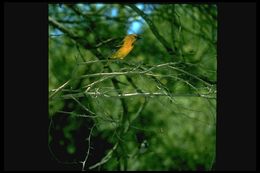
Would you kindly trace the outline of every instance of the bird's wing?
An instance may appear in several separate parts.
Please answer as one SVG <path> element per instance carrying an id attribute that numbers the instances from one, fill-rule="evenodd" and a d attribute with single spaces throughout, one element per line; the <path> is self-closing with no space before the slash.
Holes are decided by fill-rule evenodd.
<path id="1" fill-rule="evenodd" d="M 121 41 L 118 43 L 117 44 L 115 47 L 117 48 L 122 47 L 123 43 L 123 41 Z"/>

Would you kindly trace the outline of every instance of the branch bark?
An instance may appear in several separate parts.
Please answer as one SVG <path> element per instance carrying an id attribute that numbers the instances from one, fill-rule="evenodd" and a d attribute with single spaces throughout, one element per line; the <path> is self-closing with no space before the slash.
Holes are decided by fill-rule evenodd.
<path id="1" fill-rule="evenodd" d="M 67 94 L 60 97 L 60 98 L 65 99 L 72 99 L 72 96 L 76 98 L 83 97 L 87 95 L 89 95 L 95 97 L 105 97 L 110 98 L 108 97 L 123 98 L 128 97 L 143 96 L 147 97 L 164 96 L 169 96 L 169 94 L 173 97 L 201 97 L 211 99 L 217 99 L 214 97 L 212 97 L 205 94 L 181 94 L 171 93 L 153 92 L 141 92 L 131 93 L 127 93 L 121 94 L 123 93 L 116 95 L 110 95 L 96 91 L 97 92 L 86 92 L 71 94 Z"/>
<path id="2" fill-rule="evenodd" d="M 67 34 L 70 38 L 74 40 L 81 45 L 86 48 L 94 48 L 85 42 L 77 38 L 79 38 L 78 36 L 71 31 L 55 20 L 53 18 L 49 17 L 49 21 L 51 25 L 59 29 L 63 32 Z M 127 104 L 124 98 L 120 98 L 121 104 L 122 104 L 123 114 L 121 117 L 121 121 L 122 129 L 120 132 L 120 135 L 124 134 L 128 129 L 129 125 L 129 121 Z M 102 164 L 109 160 L 114 150 L 117 148 L 118 142 L 117 142 L 113 148 L 109 153 L 112 153 L 107 155 L 101 160 L 100 164 Z M 103 60 L 106 58 L 96 49 L 90 49 L 90 50 L 99 60 Z M 120 94 L 123 94 L 120 92 L 120 88 L 118 84 L 118 81 L 113 78 L 111 80 L 114 87 L 120 96 Z M 109 72 L 112 72 L 111 68 L 108 65 L 107 67 Z M 97 163 L 88 169 L 91 169 L 98 165 Z M 84 169 L 84 166 L 83 167 Z"/>
<path id="3" fill-rule="evenodd" d="M 175 50 L 172 49 L 170 44 L 160 35 L 158 30 L 154 24 L 145 13 L 138 8 L 134 5 L 132 4 L 128 4 L 129 7 L 142 17 L 149 26 L 151 30 L 160 43 L 163 45 L 167 52 L 171 55 L 176 55 Z"/>

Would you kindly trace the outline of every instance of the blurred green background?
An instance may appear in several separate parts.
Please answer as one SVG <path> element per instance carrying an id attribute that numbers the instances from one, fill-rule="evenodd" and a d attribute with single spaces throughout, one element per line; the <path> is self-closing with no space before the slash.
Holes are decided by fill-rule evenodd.
<path id="1" fill-rule="evenodd" d="M 103 158 L 119 140 L 119 145 L 106 162 L 98 167 L 92 169 L 97 170 L 214 170 L 216 137 L 216 97 L 217 45 L 217 6 L 212 4 L 135 4 L 152 23 L 161 37 L 166 41 L 174 53 L 169 53 L 165 48 L 142 15 L 126 4 L 89 4 L 49 4 L 49 94 L 54 96 L 49 98 L 49 148 L 55 159 L 61 163 L 72 164 L 72 169 L 82 169 L 81 163 L 89 152 L 84 170 L 88 170 L 93 165 L 100 162 Z M 118 83 L 119 88 L 115 88 L 110 78 L 106 79 L 102 76 L 89 77 L 84 75 L 105 72 L 109 72 L 103 67 L 107 64 L 97 60 L 103 59 L 95 53 L 100 52 L 105 61 L 116 48 L 115 47 L 124 36 L 132 33 L 138 34 L 143 38 L 135 44 L 134 50 L 122 61 L 107 63 L 113 72 L 127 72 L 138 69 L 148 69 L 159 64 L 172 63 L 171 65 L 156 69 L 150 73 L 156 75 L 156 79 L 148 75 L 139 74 L 135 75 L 118 75 L 113 77 Z M 118 97 L 118 92 L 125 93 L 134 93 L 139 92 L 165 93 L 165 96 L 132 96 L 123 98 L 126 104 L 130 124 L 127 133 L 121 134 L 119 132 L 122 125 L 121 118 L 124 114 L 122 100 Z M 102 80 L 90 88 L 87 92 L 107 94 L 108 96 L 84 94 L 78 97 L 82 93 L 86 92 L 88 85 L 98 80 Z M 55 93 L 66 81 L 70 81 L 62 89 Z M 106 43 L 105 41 L 110 39 L 113 41 Z M 70 32 L 77 36 L 73 38 Z M 99 43 L 104 43 L 100 47 Z M 62 28 L 66 28 L 65 32 Z"/>

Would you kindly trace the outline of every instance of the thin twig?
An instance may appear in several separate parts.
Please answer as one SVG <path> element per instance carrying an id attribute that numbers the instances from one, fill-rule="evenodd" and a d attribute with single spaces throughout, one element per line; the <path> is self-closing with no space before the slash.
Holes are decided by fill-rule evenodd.
<path id="1" fill-rule="evenodd" d="M 94 124 L 91 129 L 89 135 L 87 139 L 88 143 L 88 147 L 86 155 L 84 161 L 82 161 L 82 171 L 84 171 L 85 165 L 88 159 L 90 151 L 91 145 L 91 140 L 92 132 L 95 126 L 95 124 Z"/>
<path id="2" fill-rule="evenodd" d="M 52 90 L 54 91 L 49 97 L 50 100 L 53 96 L 54 98 L 54 94 L 55 95 L 61 90 L 68 85 L 71 80 L 69 80 L 62 85 L 56 89 Z"/>
<path id="3" fill-rule="evenodd" d="M 87 95 L 93 96 L 96 97 L 105 97 L 110 98 L 114 97 L 116 98 L 133 97 L 138 96 L 147 97 L 164 96 L 169 96 L 169 94 L 174 97 L 199 97 L 211 99 L 215 99 L 217 98 L 201 94 L 181 94 L 169 93 L 153 92 L 149 92 L 137 93 L 139 92 L 133 93 L 127 93 L 115 95 L 110 95 L 102 93 L 98 91 L 94 92 L 86 92 L 73 94 L 69 94 L 61 96 L 60 98 L 65 99 L 71 99 L 71 96 L 76 97 L 74 98 L 85 97 Z"/>
<path id="4" fill-rule="evenodd" d="M 174 54 L 175 52 L 171 47 L 169 43 L 160 35 L 158 30 L 154 24 L 145 13 L 138 8 L 134 5 L 132 4 L 128 4 L 128 6 L 141 16 L 149 26 L 151 30 L 160 43 L 162 44 L 169 54 Z"/>
<path id="5" fill-rule="evenodd" d="M 101 165 L 106 163 L 112 156 L 113 152 L 117 149 L 119 143 L 117 142 L 112 149 L 108 152 L 106 156 L 102 158 L 102 160 L 94 165 L 90 166 L 89 169 L 93 169 Z"/>
<path id="6" fill-rule="evenodd" d="M 88 118 L 94 118 L 92 119 L 96 118 L 100 118 L 98 116 L 94 116 L 82 114 L 77 114 L 73 112 L 63 111 L 57 111 L 57 113 L 59 113 L 68 114 L 74 117 Z"/>
<path id="7" fill-rule="evenodd" d="M 86 112 L 90 114 L 95 115 L 95 113 L 91 111 L 82 104 L 79 102 L 81 101 L 79 101 L 72 95 L 71 94 L 71 98 L 77 102 Z"/>
<path id="8" fill-rule="evenodd" d="M 91 44 L 87 43 L 88 42 L 84 40 L 79 38 L 74 32 L 65 27 L 61 24 L 51 17 L 49 16 L 48 18 L 49 22 L 52 26 L 57 28 L 63 32 L 67 34 L 67 36 L 71 38 L 76 41 L 82 45 L 83 45 L 83 47 L 91 49 L 94 47 Z"/>
<path id="9" fill-rule="evenodd" d="M 120 120 L 115 120 L 111 118 L 107 118 L 106 116 L 97 115 L 93 116 L 81 114 L 77 114 L 73 112 L 61 111 L 56 111 L 59 113 L 68 114 L 72 116 L 72 117 L 87 118 L 95 119 L 99 118 L 107 122 L 107 121 L 115 123 L 118 123 L 119 121 Z"/>

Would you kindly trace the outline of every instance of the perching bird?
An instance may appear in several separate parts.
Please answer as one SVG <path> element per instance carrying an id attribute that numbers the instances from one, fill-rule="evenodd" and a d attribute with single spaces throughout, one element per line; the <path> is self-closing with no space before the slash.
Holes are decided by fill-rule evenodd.
<path id="1" fill-rule="evenodd" d="M 134 43 L 138 40 L 136 39 L 140 39 L 140 37 L 136 34 L 131 34 L 129 35 L 128 35 L 123 39 L 122 43 L 123 44 L 117 47 L 121 47 L 113 54 L 112 54 L 111 58 L 116 59 L 123 59 L 130 53 L 134 46 Z"/>

